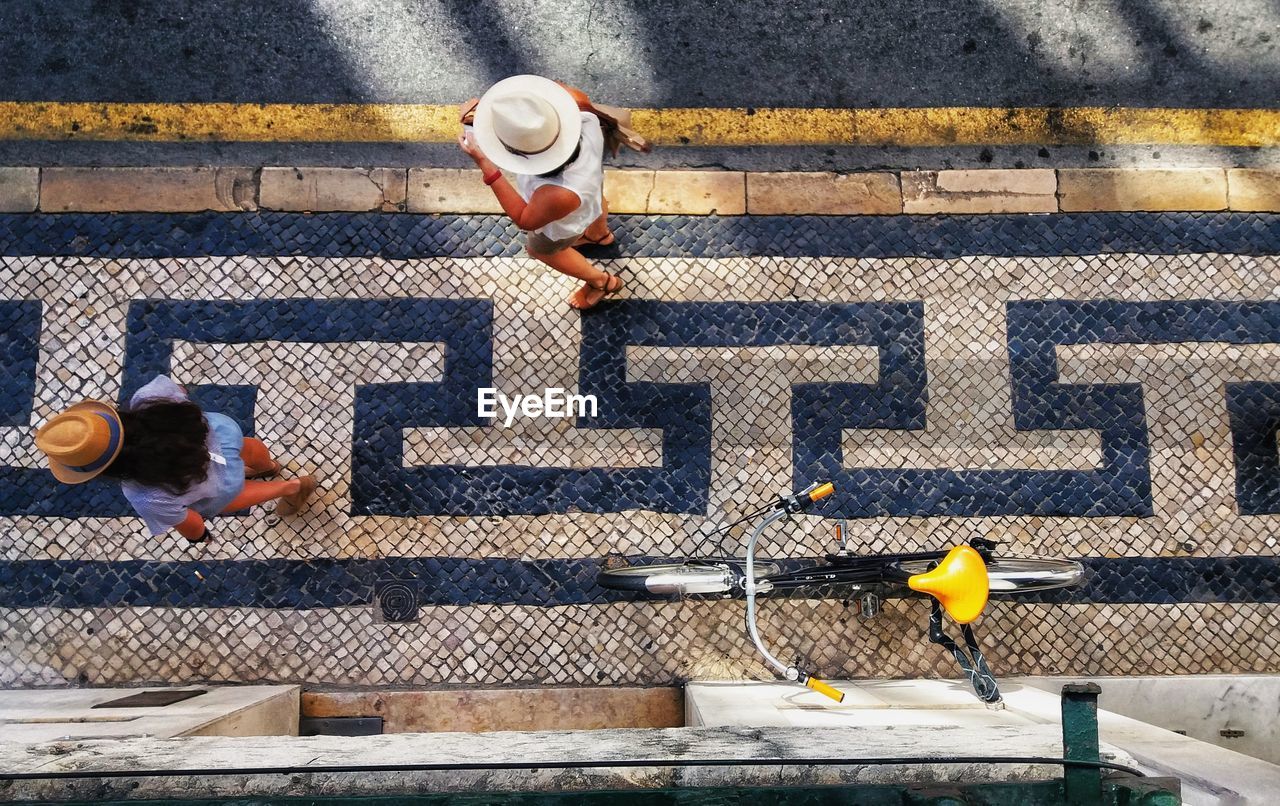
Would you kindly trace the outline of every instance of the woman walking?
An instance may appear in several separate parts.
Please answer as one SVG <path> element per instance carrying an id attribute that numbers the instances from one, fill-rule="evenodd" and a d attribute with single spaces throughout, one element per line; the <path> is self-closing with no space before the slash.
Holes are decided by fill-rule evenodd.
<path id="1" fill-rule="evenodd" d="M 521 75 L 499 81 L 478 100 L 463 105 L 464 130 L 459 146 L 475 161 L 503 209 L 527 236 L 527 253 L 556 270 L 584 282 L 569 299 L 572 308 L 587 310 L 624 288 L 622 279 L 595 266 L 574 247 L 588 244 L 606 246 L 615 242 L 607 223 L 607 205 L 603 191 L 603 161 L 606 137 L 599 118 L 585 95 L 541 76 Z M 502 169 L 516 174 L 515 188 L 503 177 Z"/>
<path id="2" fill-rule="evenodd" d="M 165 376 L 159 376 L 136 392 L 124 410 L 98 401 L 83 401 L 51 419 L 38 430 L 35 444 L 45 453 L 54 477 L 67 484 L 80 484 L 100 475 L 119 479 L 124 495 L 155 537 L 175 528 L 191 543 L 203 542 L 210 536 L 204 519 L 218 514 L 233 512 L 279 498 L 276 514 L 289 515 L 299 512 L 316 489 L 316 479 L 310 475 L 287 481 L 263 481 L 283 469 L 260 440 L 244 437 L 235 421 L 221 414 L 203 411 L 190 400 L 184 389 Z"/>

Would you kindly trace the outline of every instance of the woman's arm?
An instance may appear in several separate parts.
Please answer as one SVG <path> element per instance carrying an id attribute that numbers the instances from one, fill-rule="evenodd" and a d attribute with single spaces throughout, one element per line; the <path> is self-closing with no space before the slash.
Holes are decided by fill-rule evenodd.
<path id="1" fill-rule="evenodd" d="M 567 189 L 553 186 L 544 186 L 538 189 L 527 203 L 501 173 L 500 169 L 485 156 L 473 142 L 464 134 L 459 139 L 460 146 L 473 160 L 480 169 L 504 211 L 521 230 L 529 231 L 538 229 L 553 221 L 563 218 L 578 208 L 582 202 L 577 194 Z"/>

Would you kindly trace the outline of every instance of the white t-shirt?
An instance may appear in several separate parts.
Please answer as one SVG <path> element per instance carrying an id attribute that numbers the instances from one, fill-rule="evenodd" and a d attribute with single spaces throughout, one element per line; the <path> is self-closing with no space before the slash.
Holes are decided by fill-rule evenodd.
<path id="1" fill-rule="evenodd" d="M 534 175 L 516 175 L 517 190 L 527 203 L 537 189 L 547 185 L 562 187 L 575 193 L 580 199 L 580 206 L 563 218 L 550 222 L 536 231 L 554 242 L 581 235 L 603 213 L 603 161 L 604 139 L 599 120 L 594 114 L 582 112 L 581 141 L 578 158 L 555 177 L 541 177 Z"/>

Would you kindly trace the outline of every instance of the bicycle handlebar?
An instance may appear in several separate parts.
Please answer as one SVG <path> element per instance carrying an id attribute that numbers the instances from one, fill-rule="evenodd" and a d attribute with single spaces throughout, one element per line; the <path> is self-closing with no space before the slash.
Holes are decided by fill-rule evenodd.
<path id="1" fill-rule="evenodd" d="M 785 496 L 778 500 L 778 508 L 790 514 L 796 514 L 807 509 L 820 500 L 832 494 L 835 490 L 834 484 L 829 482 L 812 484 L 800 493 L 790 496 Z"/>
<path id="2" fill-rule="evenodd" d="M 824 695 L 834 700 L 838 703 L 842 702 L 844 697 L 844 693 L 823 681 L 813 676 L 807 676 L 804 682 L 807 687 Z"/>
<path id="3" fill-rule="evenodd" d="M 802 511 L 835 492 L 834 484 L 828 482 L 812 485 L 795 495 L 781 497 L 777 505 L 755 528 L 746 543 L 745 556 L 745 591 L 748 633 L 753 643 L 769 664 L 776 668 L 786 679 L 804 684 L 809 688 L 839 702 L 843 700 L 843 693 L 821 680 L 811 676 L 796 666 L 788 666 L 773 655 L 765 646 L 759 635 L 756 623 L 756 599 L 757 589 L 754 554 L 757 543 L 766 528 L 770 525 Z"/>

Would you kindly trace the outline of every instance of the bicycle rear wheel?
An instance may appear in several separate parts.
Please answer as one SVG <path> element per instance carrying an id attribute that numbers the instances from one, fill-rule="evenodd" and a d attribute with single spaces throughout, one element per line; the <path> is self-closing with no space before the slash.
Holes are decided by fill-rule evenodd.
<path id="1" fill-rule="evenodd" d="M 991 595 L 1003 595 L 1077 586 L 1083 580 L 1084 566 L 1076 561 L 1059 558 L 1039 557 L 995 557 L 987 566 Z M 931 560 L 905 560 L 894 563 L 894 567 L 907 575 L 925 573 L 936 562 Z"/>
<path id="2" fill-rule="evenodd" d="M 745 562 L 740 559 L 692 559 L 683 563 L 627 566 L 623 568 L 603 570 L 597 576 L 597 583 L 602 587 L 615 590 L 673 595 L 717 594 L 730 592 L 734 586 L 734 580 L 745 568 Z M 755 574 L 760 577 L 778 573 L 780 567 L 775 563 L 756 561 Z"/>

